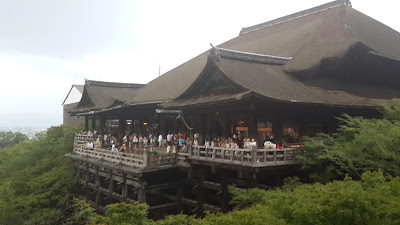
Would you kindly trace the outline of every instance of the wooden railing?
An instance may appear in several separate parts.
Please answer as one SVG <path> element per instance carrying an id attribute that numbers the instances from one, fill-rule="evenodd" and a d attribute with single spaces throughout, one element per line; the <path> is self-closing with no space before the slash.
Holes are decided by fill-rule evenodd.
<path id="1" fill-rule="evenodd" d="M 76 134 L 74 142 L 74 153 L 84 156 L 86 156 L 111 162 L 117 164 L 127 165 L 128 166 L 138 168 L 154 168 L 171 165 L 175 165 L 177 161 L 177 154 L 174 153 L 160 154 L 153 156 L 150 155 L 149 149 L 145 149 L 142 154 L 133 154 L 129 153 L 113 152 L 110 150 L 98 148 L 90 148 L 86 147 L 86 143 L 93 138 L 93 135 L 86 135 Z"/>
<path id="2" fill-rule="evenodd" d="M 180 153 L 178 158 L 181 160 L 189 159 L 203 160 L 212 162 L 216 162 L 234 164 L 239 164 L 251 166 L 261 166 L 276 165 L 293 164 L 297 163 L 295 159 L 295 155 L 301 154 L 302 150 L 298 148 L 270 149 L 257 149 L 254 147 L 250 149 L 236 149 L 213 147 L 196 146 L 192 146 L 187 153 Z"/>
<path id="3" fill-rule="evenodd" d="M 75 141 L 74 152 L 80 155 L 108 161 L 114 163 L 136 168 L 160 168 L 164 166 L 175 166 L 179 162 L 187 162 L 190 160 L 200 160 L 205 161 L 239 165 L 256 167 L 282 165 L 294 164 L 298 163 L 295 158 L 296 155 L 301 154 L 302 150 L 298 148 L 270 149 L 257 149 L 254 147 L 250 149 L 237 149 L 213 147 L 196 146 L 194 145 L 187 148 L 187 152 L 169 153 L 161 153 L 151 156 L 149 150 L 145 149 L 142 154 L 133 154 L 129 153 L 113 152 L 109 150 L 97 148 L 87 148 L 85 142 L 94 136 L 90 135 L 75 135 Z"/>
<path id="4" fill-rule="evenodd" d="M 94 141 L 96 140 L 92 140 L 93 138 L 93 134 L 83 135 L 85 134 L 75 134 L 75 143 L 84 143 L 90 141 L 90 140 Z"/>
<path id="5" fill-rule="evenodd" d="M 81 145 L 81 146 L 76 145 L 74 148 L 74 153 L 84 156 L 86 156 L 98 159 L 102 159 L 114 163 L 126 165 L 132 167 L 145 167 L 145 161 L 143 155 L 138 155 L 126 153 L 113 152 L 109 150 L 102 149 L 96 148 L 88 148 Z"/>

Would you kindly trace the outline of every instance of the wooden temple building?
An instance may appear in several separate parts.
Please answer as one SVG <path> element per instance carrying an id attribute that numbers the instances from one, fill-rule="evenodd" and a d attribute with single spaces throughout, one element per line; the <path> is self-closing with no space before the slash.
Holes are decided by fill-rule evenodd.
<path id="1" fill-rule="evenodd" d="M 68 112 L 73 109 L 77 106 L 81 99 L 83 91 L 83 85 L 74 85 L 76 84 L 72 85 L 67 95 L 62 104 L 63 106 L 63 124 L 82 124 L 82 118 L 78 118 L 70 113 Z"/>
<path id="2" fill-rule="evenodd" d="M 298 149 L 262 149 L 263 140 L 272 139 L 277 143 L 297 143 L 287 147 L 297 146 L 302 136 L 311 136 L 320 132 L 333 133 L 337 126 L 336 117 L 344 113 L 368 117 L 378 116 L 377 107 L 381 104 L 400 97 L 400 33 L 352 8 L 349 0 L 338 0 L 332 2 L 253 26 L 242 29 L 238 36 L 191 59 L 145 85 L 86 81 L 81 99 L 77 106 L 69 111 L 73 115 L 84 117 L 86 129 L 99 129 L 101 139 L 105 131 L 121 139 L 126 133 L 153 134 L 182 133 L 192 137 L 197 133 L 202 146 L 204 140 L 219 136 L 227 138 L 237 134 L 256 139 L 258 147 L 246 152 L 242 148 L 237 152 L 227 149 L 217 149 L 210 151 L 201 147 L 189 146 L 189 152 L 172 155 L 166 154 L 152 161 L 148 160 L 148 153 L 116 156 L 106 150 L 86 149 L 78 144 L 88 137 L 76 136 L 76 148 L 69 156 L 78 162 L 78 173 L 85 199 L 91 202 L 98 208 L 116 201 L 136 201 L 147 202 L 150 206 L 150 212 L 156 218 L 169 213 L 183 212 L 201 214 L 205 209 L 213 212 L 229 210 L 227 184 L 235 184 L 239 187 L 267 187 L 271 185 L 279 185 L 284 177 L 296 174 L 298 166 L 293 156 L 299 153 Z"/>

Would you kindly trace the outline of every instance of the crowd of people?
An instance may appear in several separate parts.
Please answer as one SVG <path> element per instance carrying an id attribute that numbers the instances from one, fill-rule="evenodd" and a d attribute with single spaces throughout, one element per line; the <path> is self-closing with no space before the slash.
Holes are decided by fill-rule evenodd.
<path id="1" fill-rule="evenodd" d="M 199 133 L 194 134 L 194 139 L 192 140 L 188 137 L 182 134 L 174 134 L 170 132 L 165 136 L 161 134 L 153 136 L 151 133 L 147 135 L 138 135 L 135 133 L 123 135 L 122 142 L 119 142 L 117 138 L 109 134 L 104 134 L 103 141 L 101 141 L 97 131 L 80 132 L 81 134 L 88 135 L 92 135 L 92 139 L 96 138 L 96 142 L 90 140 L 86 143 L 88 148 L 106 148 L 114 152 L 132 153 L 136 150 L 144 149 L 146 147 L 151 147 L 166 148 L 168 153 L 174 153 L 177 151 L 186 151 L 188 145 L 211 147 L 215 147 L 233 149 L 249 149 L 253 146 L 257 147 L 258 146 L 254 138 L 243 137 L 241 134 L 234 134 L 229 138 L 216 137 L 211 139 L 206 138 L 204 143 L 200 143 Z M 280 148 L 279 144 L 275 144 L 271 139 L 264 141 L 263 146 L 266 149 L 273 149 Z"/>

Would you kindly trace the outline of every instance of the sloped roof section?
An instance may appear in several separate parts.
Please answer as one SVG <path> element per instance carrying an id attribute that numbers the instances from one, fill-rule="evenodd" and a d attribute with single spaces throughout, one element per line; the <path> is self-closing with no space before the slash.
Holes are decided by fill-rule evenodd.
<path id="1" fill-rule="evenodd" d="M 232 52 L 241 52 L 245 54 L 229 54 L 234 56 L 228 68 L 223 64 L 229 61 L 227 57 L 219 63 L 222 68 L 228 70 L 236 65 L 252 63 L 254 67 L 254 73 L 263 71 L 267 74 L 275 74 L 277 79 L 283 79 L 278 77 L 278 73 L 284 77 L 286 83 L 297 87 L 284 93 L 280 89 L 270 93 L 265 95 L 287 100 L 295 96 L 303 95 L 303 101 L 314 102 L 329 104 L 334 99 L 346 101 L 340 98 L 353 98 L 349 95 L 343 95 L 339 98 L 327 98 L 336 94 L 331 92 L 325 94 L 326 98 L 315 97 L 310 93 L 319 93 L 318 88 L 311 92 L 306 90 L 311 87 L 296 82 L 297 74 L 306 73 L 315 73 L 318 77 L 321 64 L 328 59 L 341 59 L 355 46 L 365 46 L 369 52 L 375 52 L 385 57 L 400 58 L 400 34 L 389 27 L 359 12 L 351 7 L 350 0 L 338 0 L 255 26 L 243 29 L 240 35 L 220 45 L 216 49 L 228 49 Z M 130 103 L 140 103 L 172 100 L 182 95 L 197 79 L 205 67 L 210 52 L 207 51 L 175 68 L 149 83 L 130 99 Z M 252 60 L 237 60 L 247 53 L 257 55 L 278 56 L 290 59 L 279 65 L 271 65 L 260 62 L 252 62 Z M 262 80 L 247 79 L 249 87 L 262 91 L 258 85 L 269 81 L 263 80 L 273 78 L 265 76 Z M 241 72 L 241 79 L 251 73 L 239 67 L 230 74 Z M 354 99 L 342 104 L 350 104 Z M 296 77 L 292 81 L 290 76 Z M 220 56 L 224 54 L 223 50 Z"/>
<path id="2" fill-rule="evenodd" d="M 307 85 L 290 75 L 282 71 L 281 65 L 273 65 L 261 62 L 259 60 L 251 61 L 241 58 L 220 57 L 214 54 L 210 55 L 206 67 L 193 85 L 188 89 L 190 93 L 186 92 L 182 95 L 172 101 L 167 102 L 161 105 L 167 108 L 190 106 L 212 105 L 239 100 L 249 97 L 257 97 L 265 100 L 299 104 L 313 104 L 343 106 L 368 107 L 374 107 L 388 100 L 383 98 L 366 97 L 342 90 L 331 90 Z M 210 80 L 211 76 L 216 70 L 222 72 L 224 77 L 238 87 L 236 92 L 226 93 L 221 93 L 213 92 L 205 94 L 197 90 L 205 85 L 204 80 L 206 79 Z M 359 85 L 355 87 L 359 92 L 372 91 L 379 91 L 380 88 L 366 85 Z M 395 96 L 400 97 L 400 90 L 392 89 L 385 90 Z M 254 57 L 262 57 L 257 53 Z M 247 56 L 251 56 L 251 53 L 246 53 Z"/>
<path id="3" fill-rule="evenodd" d="M 385 101 L 384 99 L 367 98 L 343 91 L 329 90 L 306 85 L 285 72 L 283 72 L 280 66 L 272 66 L 259 63 L 257 64 L 244 61 L 227 59 L 217 60 L 216 65 L 231 79 L 238 84 L 267 99 L 278 101 L 298 103 L 313 104 L 335 105 L 344 106 L 375 106 Z M 397 91 L 397 96 L 400 96 L 400 91 Z"/>
<path id="4" fill-rule="evenodd" d="M 259 30 L 267 27 L 282 23 L 302 17 L 317 13 L 323 11 L 333 8 L 335 8 L 344 5 L 351 6 L 351 4 L 349 0 L 336 0 L 338 1 L 334 1 L 321 5 L 305 10 L 292 14 L 282 17 L 269 21 L 259 24 L 244 28 L 243 27 L 239 34 L 244 34 Z"/>
<path id="5" fill-rule="evenodd" d="M 139 89 L 145 86 L 144 84 L 128 83 L 123 83 L 109 82 L 89 80 L 85 80 L 85 83 L 83 93 L 81 100 L 77 106 L 70 112 L 83 112 L 95 110 L 105 109 L 110 107 L 114 107 L 122 104 L 132 98 L 136 93 Z"/>

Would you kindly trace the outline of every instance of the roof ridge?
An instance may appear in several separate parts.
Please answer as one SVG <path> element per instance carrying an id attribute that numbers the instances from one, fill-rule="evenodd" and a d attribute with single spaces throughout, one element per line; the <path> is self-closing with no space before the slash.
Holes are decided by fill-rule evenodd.
<path id="1" fill-rule="evenodd" d="M 218 58 L 225 58 L 251 62 L 267 64 L 276 65 L 283 65 L 287 63 L 293 57 L 284 57 L 268 55 L 259 54 L 247 52 L 238 51 L 226 49 L 215 47 L 214 46 L 211 50 L 211 55 L 215 56 Z"/>
<path id="2" fill-rule="evenodd" d="M 85 79 L 85 85 L 90 86 L 97 86 L 108 87 L 125 88 L 141 88 L 145 86 L 145 84 L 132 83 L 128 83 L 110 82 L 101 81 L 89 80 Z"/>
<path id="3" fill-rule="evenodd" d="M 255 31 L 271 26 L 285 22 L 302 17 L 313 14 L 323 11 L 338 7 L 344 5 L 350 6 L 351 8 L 351 4 L 350 0 L 338 0 L 330 2 L 315 7 L 304 10 L 282 17 L 275 19 L 262 23 L 248 27 L 243 27 L 239 34 L 240 35 L 248 33 Z"/>

